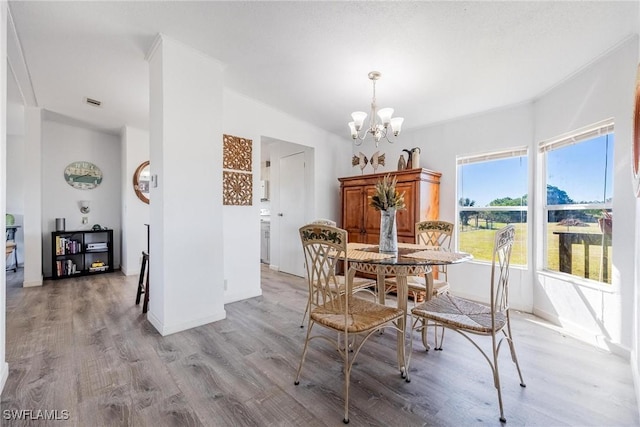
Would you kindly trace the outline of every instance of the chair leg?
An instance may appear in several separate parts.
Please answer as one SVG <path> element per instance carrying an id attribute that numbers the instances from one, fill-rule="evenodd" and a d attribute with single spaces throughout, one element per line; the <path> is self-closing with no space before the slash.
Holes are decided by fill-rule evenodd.
<path id="1" fill-rule="evenodd" d="M 497 340 L 494 332 L 492 335 L 492 342 L 493 364 L 491 367 L 493 372 L 494 381 L 494 385 L 497 391 L 500 414 L 499 422 L 505 423 L 506 419 L 504 416 L 503 403 L 501 395 L 501 390 L 499 374 L 498 361 L 498 357 Z"/>
<path id="2" fill-rule="evenodd" d="M 144 255 L 143 258 L 139 277 L 137 293 L 136 298 L 136 304 L 137 306 L 140 302 L 141 296 L 144 291 L 144 282 L 145 272 L 147 261 L 147 259 Z"/>
<path id="3" fill-rule="evenodd" d="M 296 376 L 294 383 L 295 385 L 299 385 L 299 380 L 302 370 L 303 364 L 305 360 L 308 348 L 309 340 L 311 332 L 313 326 L 313 322 L 311 321 L 310 320 L 307 333 L 304 346 L 303 351 L 300 362 L 299 367 L 297 371 Z"/>
<path id="4" fill-rule="evenodd" d="M 300 326 L 300 328 L 303 328 L 304 326 L 304 322 L 308 312 L 310 306 L 310 302 L 308 299 L 307 303 Z"/>
<path id="5" fill-rule="evenodd" d="M 507 341 L 509 345 L 510 349 L 511 355 L 512 360 L 516 366 L 519 375 L 520 381 L 520 387 L 526 387 L 521 371 L 517 357 L 515 349 L 515 345 L 512 339 L 510 324 L 510 317 L 507 311 L 507 328 L 508 334 Z"/>
<path id="6" fill-rule="evenodd" d="M 350 378 L 351 366 L 349 362 L 349 351 L 344 351 L 344 373 L 345 377 L 344 388 L 344 414 L 343 423 L 348 424 L 349 422 L 348 406 L 349 404 L 349 392 Z M 348 341 L 348 336 L 345 336 L 345 343 L 349 342 Z"/>
<path id="7" fill-rule="evenodd" d="M 146 313 L 148 310 L 148 306 L 150 290 L 149 281 L 149 268 L 147 268 L 146 276 L 146 280 L 144 294 L 145 294 L 144 298 L 143 309 L 143 313 Z"/>
<path id="8" fill-rule="evenodd" d="M 434 334 L 435 346 L 434 350 L 438 351 L 442 351 L 442 346 L 444 338 L 445 329 L 446 329 L 444 326 L 440 325 L 441 329 L 440 340 L 438 344 L 438 324 L 434 322 Z"/>

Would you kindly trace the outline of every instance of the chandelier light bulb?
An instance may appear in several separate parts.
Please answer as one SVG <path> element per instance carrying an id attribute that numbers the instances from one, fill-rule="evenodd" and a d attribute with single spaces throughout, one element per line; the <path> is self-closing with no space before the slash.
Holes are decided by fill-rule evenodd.
<path id="1" fill-rule="evenodd" d="M 367 113 L 358 111 L 357 112 L 353 112 L 351 115 L 354 122 L 355 127 L 356 131 L 360 131 L 365 120 L 367 116 Z"/>
<path id="2" fill-rule="evenodd" d="M 357 131 L 355 127 L 355 123 L 352 121 L 353 122 L 349 122 L 348 125 L 350 129 L 352 138 L 354 139 L 357 138 Z"/>
<path id="3" fill-rule="evenodd" d="M 404 118 L 400 117 L 394 117 L 396 118 L 392 118 L 390 122 L 392 130 L 394 136 L 398 136 L 401 131 L 402 124 L 404 120 Z"/>
<path id="4" fill-rule="evenodd" d="M 392 108 L 383 108 L 378 111 L 378 115 L 381 121 L 383 126 L 386 127 L 388 126 L 391 120 L 391 116 L 393 115 L 394 109 Z"/>

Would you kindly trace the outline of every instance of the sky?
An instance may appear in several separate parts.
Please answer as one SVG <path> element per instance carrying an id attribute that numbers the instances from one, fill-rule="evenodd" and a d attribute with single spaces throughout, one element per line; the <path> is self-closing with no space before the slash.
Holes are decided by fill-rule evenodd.
<path id="1" fill-rule="evenodd" d="M 568 196 L 576 202 L 604 200 L 605 180 L 605 160 L 608 173 L 606 185 L 606 198 L 612 198 L 613 134 L 611 134 L 548 152 L 547 164 L 547 183 L 567 192 Z M 487 206 L 492 200 L 505 197 L 518 198 L 527 193 L 528 165 L 527 156 L 463 165 L 459 170 L 460 197 L 468 198 L 476 201 L 475 206 Z"/>

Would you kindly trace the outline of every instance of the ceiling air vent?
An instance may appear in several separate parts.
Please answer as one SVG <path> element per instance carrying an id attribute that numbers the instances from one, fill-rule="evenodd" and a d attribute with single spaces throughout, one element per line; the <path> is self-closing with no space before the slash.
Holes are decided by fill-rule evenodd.
<path id="1" fill-rule="evenodd" d="M 85 102 L 89 105 L 95 106 L 96 107 L 100 107 L 102 102 L 97 100 L 87 97 L 85 98 Z"/>

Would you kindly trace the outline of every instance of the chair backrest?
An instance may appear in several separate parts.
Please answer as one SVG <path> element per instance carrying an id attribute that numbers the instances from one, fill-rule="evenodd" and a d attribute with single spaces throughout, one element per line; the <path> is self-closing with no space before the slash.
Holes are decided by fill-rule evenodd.
<path id="1" fill-rule="evenodd" d="M 515 237 L 515 228 L 512 224 L 507 226 L 497 231 L 495 235 L 492 263 L 491 280 L 491 307 L 493 313 L 504 312 L 509 308 L 508 298 L 509 270 L 510 260 Z"/>
<path id="2" fill-rule="evenodd" d="M 415 224 L 415 235 L 416 243 L 436 247 L 443 249 L 450 249 L 452 235 L 454 228 L 454 224 L 446 221 L 422 221 Z"/>
<path id="3" fill-rule="evenodd" d="M 312 223 L 304 226 L 299 229 L 304 255 L 309 288 L 310 304 L 311 310 L 315 306 L 322 306 L 337 313 L 345 310 L 342 299 L 338 298 L 343 288 L 336 272 L 338 263 L 342 261 L 346 272 L 347 270 L 347 231 L 328 225 Z"/>
<path id="4" fill-rule="evenodd" d="M 317 219 L 312 222 L 312 224 L 328 225 L 329 226 L 336 227 L 337 225 L 335 221 L 327 219 Z"/>
<path id="5" fill-rule="evenodd" d="M 430 220 L 432 221 L 424 221 L 416 223 L 415 230 L 415 243 L 429 246 L 436 247 L 442 250 L 449 250 L 450 248 L 454 227 L 453 223 L 442 221 Z M 447 280 L 447 265 L 440 265 L 434 268 L 438 271 L 438 278 Z"/>

